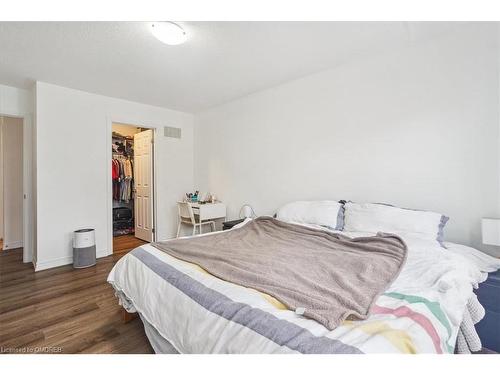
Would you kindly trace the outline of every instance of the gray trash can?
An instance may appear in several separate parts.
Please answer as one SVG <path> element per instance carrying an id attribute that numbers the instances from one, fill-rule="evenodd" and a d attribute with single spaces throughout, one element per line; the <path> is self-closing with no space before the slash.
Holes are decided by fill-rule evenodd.
<path id="1" fill-rule="evenodd" d="M 96 264 L 96 257 L 95 234 L 95 229 L 82 229 L 74 231 L 73 246 L 73 264 L 74 268 L 84 268 L 92 266 Z"/>

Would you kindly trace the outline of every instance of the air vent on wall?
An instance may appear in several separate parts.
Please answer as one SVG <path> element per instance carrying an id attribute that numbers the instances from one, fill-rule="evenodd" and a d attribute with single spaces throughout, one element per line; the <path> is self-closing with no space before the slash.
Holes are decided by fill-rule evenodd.
<path id="1" fill-rule="evenodd" d="M 170 127 L 166 127 L 168 126 L 164 127 L 164 135 L 165 137 L 176 138 L 180 139 L 181 137 L 181 130 L 180 128 Z"/>

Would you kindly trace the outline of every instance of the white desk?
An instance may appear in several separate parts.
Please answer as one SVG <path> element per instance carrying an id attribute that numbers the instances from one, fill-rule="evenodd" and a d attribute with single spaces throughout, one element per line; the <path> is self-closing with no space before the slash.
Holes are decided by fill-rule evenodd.
<path id="1" fill-rule="evenodd" d="M 201 221 L 217 219 L 226 218 L 226 204 L 219 202 L 216 203 L 207 203 L 203 204 L 195 203 L 190 203 L 191 206 L 195 215 L 199 215 L 199 220 Z"/>

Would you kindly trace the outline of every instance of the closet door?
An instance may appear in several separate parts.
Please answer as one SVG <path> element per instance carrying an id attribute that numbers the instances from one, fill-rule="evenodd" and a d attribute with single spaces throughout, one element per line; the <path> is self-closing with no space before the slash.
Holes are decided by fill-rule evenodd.
<path id="1" fill-rule="evenodd" d="M 148 242 L 152 242 L 153 224 L 153 130 L 147 130 L 134 135 L 134 161 L 135 207 L 135 236 L 138 238 Z"/>

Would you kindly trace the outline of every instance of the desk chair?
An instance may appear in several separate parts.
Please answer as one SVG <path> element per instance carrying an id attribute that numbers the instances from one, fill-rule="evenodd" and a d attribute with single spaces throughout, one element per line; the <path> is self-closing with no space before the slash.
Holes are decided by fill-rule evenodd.
<path id="1" fill-rule="evenodd" d="M 192 206 L 187 202 L 182 202 L 178 202 L 178 207 L 179 221 L 177 233 L 177 238 L 179 237 L 182 225 L 183 224 L 188 225 L 193 227 L 192 235 L 196 235 L 196 228 L 199 227 L 199 234 L 202 234 L 202 226 L 207 224 L 211 226 L 211 230 L 215 232 L 215 222 L 210 220 L 200 220 L 199 215 L 195 215 Z"/>

